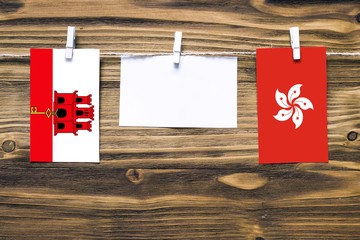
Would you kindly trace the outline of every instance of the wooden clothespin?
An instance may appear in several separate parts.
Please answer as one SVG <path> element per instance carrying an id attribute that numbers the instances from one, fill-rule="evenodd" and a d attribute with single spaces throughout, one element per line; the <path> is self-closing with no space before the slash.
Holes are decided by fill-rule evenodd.
<path id="1" fill-rule="evenodd" d="M 293 27 L 291 28 L 290 29 L 290 34 L 291 46 L 293 50 L 293 59 L 296 60 L 300 60 L 300 44 L 299 31 L 299 27 Z"/>
<path id="2" fill-rule="evenodd" d="M 175 64 L 179 64 L 180 62 L 181 49 L 182 39 L 182 32 L 175 32 L 174 46 L 173 49 L 173 61 Z"/>
<path id="3" fill-rule="evenodd" d="M 73 51 L 75 48 L 75 27 L 71 26 L 68 26 L 67 35 L 67 41 L 66 45 L 65 58 L 71 60 L 73 56 Z"/>

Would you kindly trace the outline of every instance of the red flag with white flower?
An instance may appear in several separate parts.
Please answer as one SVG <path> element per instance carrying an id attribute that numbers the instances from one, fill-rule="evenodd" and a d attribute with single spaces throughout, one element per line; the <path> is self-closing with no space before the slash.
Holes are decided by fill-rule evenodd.
<path id="1" fill-rule="evenodd" d="M 324 162 L 328 162 L 327 121 L 327 87 L 326 64 L 326 48 L 322 47 L 310 47 L 308 48 L 301 48 L 301 58 L 298 62 L 293 60 L 291 48 L 281 48 L 257 49 L 256 56 L 257 81 L 258 97 L 258 120 L 259 142 L 259 163 L 263 164 L 272 163 Z"/>

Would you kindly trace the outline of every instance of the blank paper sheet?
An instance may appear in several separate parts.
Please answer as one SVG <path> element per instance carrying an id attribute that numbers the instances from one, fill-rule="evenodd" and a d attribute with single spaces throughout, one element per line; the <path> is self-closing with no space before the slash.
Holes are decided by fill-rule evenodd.
<path id="1" fill-rule="evenodd" d="M 158 127 L 191 128 L 237 128 L 237 57 L 182 56 L 179 65 L 172 62 L 173 56 L 148 56 L 146 57 L 121 57 L 120 105 L 119 126 Z"/>

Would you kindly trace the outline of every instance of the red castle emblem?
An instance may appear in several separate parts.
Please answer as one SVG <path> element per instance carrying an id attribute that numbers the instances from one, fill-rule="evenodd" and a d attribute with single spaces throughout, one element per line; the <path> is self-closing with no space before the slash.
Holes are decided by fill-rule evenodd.
<path id="1" fill-rule="evenodd" d="M 87 96 L 78 96 L 76 90 L 72 93 L 59 93 L 56 91 L 54 91 L 54 107 L 55 111 L 54 118 L 54 133 L 55 137 L 58 133 L 73 133 L 74 135 L 78 135 L 78 130 L 86 130 L 90 132 L 92 127 L 92 122 L 94 119 L 94 107 L 91 102 L 92 101 L 91 94 Z M 77 121 L 81 119 L 83 120 L 88 119 L 88 121 Z M 88 107 L 84 106 L 88 104 Z"/>

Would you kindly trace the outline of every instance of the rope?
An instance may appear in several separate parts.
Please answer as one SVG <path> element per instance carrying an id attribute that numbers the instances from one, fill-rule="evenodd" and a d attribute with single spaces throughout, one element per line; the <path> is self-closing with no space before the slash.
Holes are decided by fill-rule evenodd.
<path id="1" fill-rule="evenodd" d="M 240 51 L 238 52 L 182 52 L 181 55 L 184 56 L 190 55 L 197 56 L 227 56 L 256 55 L 256 51 Z M 99 54 L 101 55 L 99 56 L 128 56 L 126 57 L 133 56 L 162 56 L 171 55 L 174 53 L 158 53 L 160 52 L 142 53 L 118 52 L 104 52 Z M 360 56 L 360 52 L 327 52 L 326 55 L 329 56 Z M 30 54 L 0 54 L 0 57 L 18 58 L 16 57 L 23 58 L 30 57 Z"/>

